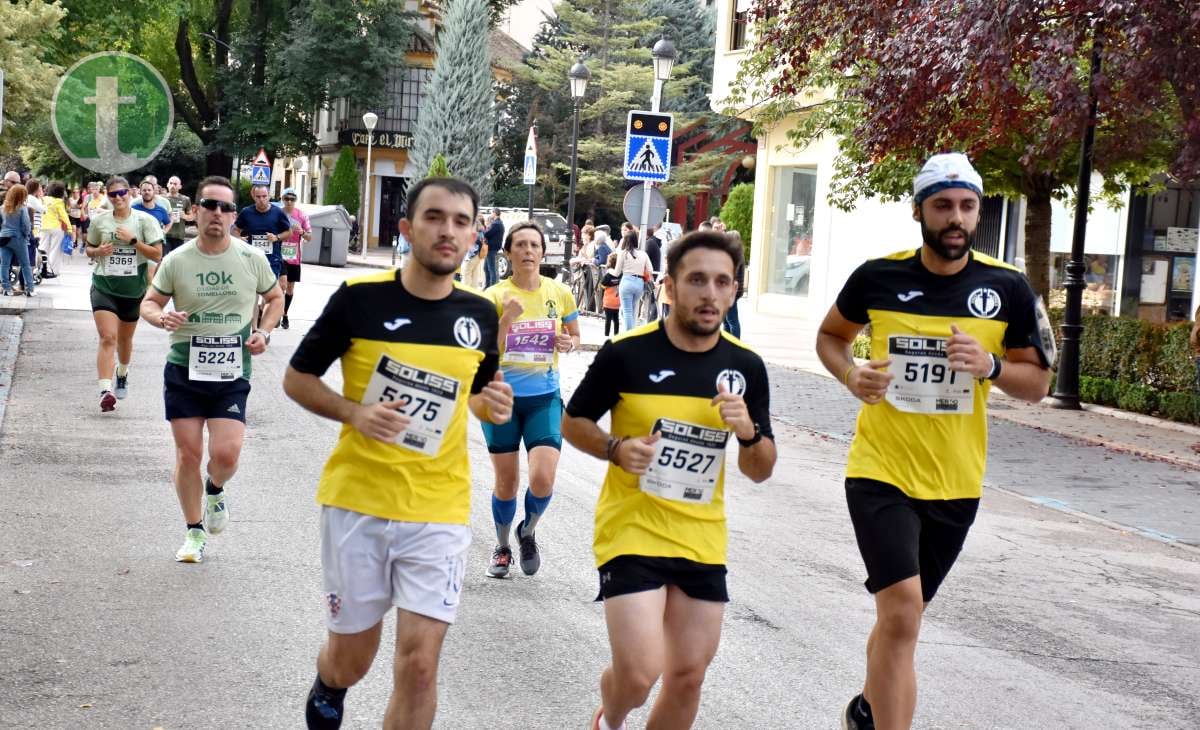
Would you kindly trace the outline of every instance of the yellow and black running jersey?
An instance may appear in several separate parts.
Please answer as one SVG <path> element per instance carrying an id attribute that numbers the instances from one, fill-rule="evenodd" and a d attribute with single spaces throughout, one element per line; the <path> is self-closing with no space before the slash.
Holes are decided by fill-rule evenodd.
<path id="1" fill-rule="evenodd" d="M 317 493 L 318 503 L 394 521 L 468 524 L 471 476 L 467 448 L 468 396 L 482 391 L 498 369 L 497 337 L 498 320 L 493 303 L 473 289 L 457 286 L 447 298 L 434 301 L 417 298 L 403 287 L 399 271 L 387 271 L 348 280 L 335 292 L 291 359 L 291 366 L 301 372 L 322 376 L 335 360 L 341 359 L 344 398 L 360 403 L 400 400 L 412 421 L 394 444 L 379 442 L 344 424 L 322 476 Z"/>
<path id="2" fill-rule="evenodd" d="M 963 271 L 947 276 L 934 274 L 922 265 L 919 248 L 864 262 L 851 276 L 835 302 L 842 316 L 852 322 L 871 325 L 871 360 L 892 360 L 889 370 L 894 376 L 885 400 L 861 407 L 847 465 L 847 477 L 873 479 L 894 485 L 915 499 L 937 500 L 980 497 L 987 452 L 986 404 L 991 382 L 949 370 L 946 349 L 952 325 L 978 340 L 986 350 L 1001 357 L 1009 349 L 1036 347 L 1043 365 L 1049 368 L 1052 357 L 1044 343 L 1051 333 L 1039 325 L 1038 300 L 1023 273 L 1008 265 L 973 251 Z"/>
<path id="3" fill-rule="evenodd" d="M 736 339 L 724 333 L 714 348 L 702 353 L 686 352 L 672 345 L 660 320 L 629 331 L 603 346 L 565 409 L 572 416 L 598 420 L 611 409 L 613 437 L 644 437 L 658 431 L 661 435 L 650 469 L 642 478 L 610 464 L 598 501 L 595 518 L 594 550 L 597 567 L 620 555 L 685 558 L 699 563 L 725 564 L 727 538 L 724 505 L 724 459 L 729 433 L 712 401 L 722 384 L 745 400 L 751 416 L 765 437 L 773 438 L 769 416 L 769 382 L 763 359 Z"/>

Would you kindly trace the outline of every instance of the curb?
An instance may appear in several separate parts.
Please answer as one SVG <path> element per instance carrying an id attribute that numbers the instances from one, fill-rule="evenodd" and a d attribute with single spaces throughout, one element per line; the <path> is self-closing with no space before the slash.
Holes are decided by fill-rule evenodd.
<path id="1" fill-rule="evenodd" d="M 6 406 L 9 400 L 24 324 L 22 318 L 13 315 L 11 319 L 0 319 L 0 431 L 2 431 L 4 422 Z"/>

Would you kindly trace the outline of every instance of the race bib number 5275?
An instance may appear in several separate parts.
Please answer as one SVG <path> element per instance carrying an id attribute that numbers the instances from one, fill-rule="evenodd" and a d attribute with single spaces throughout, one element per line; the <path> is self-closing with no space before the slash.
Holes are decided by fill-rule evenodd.
<path id="1" fill-rule="evenodd" d="M 458 380 L 430 371 L 419 369 L 386 356 L 382 355 L 367 385 L 361 403 L 369 404 L 399 400 L 403 405 L 397 410 L 411 419 L 409 424 L 395 439 L 397 445 L 431 456 L 438 454 L 455 409 L 460 386 Z"/>

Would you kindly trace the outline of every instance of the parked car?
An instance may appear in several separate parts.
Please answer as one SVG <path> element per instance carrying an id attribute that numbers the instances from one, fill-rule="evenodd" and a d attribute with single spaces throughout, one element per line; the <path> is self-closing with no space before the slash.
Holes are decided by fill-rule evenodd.
<path id="1" fill-rule="evenodd" d="M 565 276 L 567 225 L 565 218 L 557 213 L 544 209 L 534 209 L 532 219 L 541 226 L 546 238 L 546 250 L 541 269 L 542 275 L 557 279 L 561 273 Z M 529 220 L 529 212 L 527 208 L 500 208 L 501 220 L 505 226 L 506 236 L 509 228 L 519 222 Z M 499 278 L 507 278 L 510 274 L 509 261 L 501 254 L 497 259 L 497 267 Z M 481 210 L 488 211 L 492 210 L 484 205 Z"/>

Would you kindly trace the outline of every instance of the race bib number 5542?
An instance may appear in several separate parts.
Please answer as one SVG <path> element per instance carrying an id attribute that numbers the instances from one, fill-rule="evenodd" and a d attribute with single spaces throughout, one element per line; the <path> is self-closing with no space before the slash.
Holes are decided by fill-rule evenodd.
<path id="1" fill-rule="evenodd" d="M 709 504 L 715 493 L 718 480 L 722 473 L 726 443 L 729 435 L 726 431 L 668 419 L 657 419 L 653 431 L 661 434 L 651 463 L 640 480 L 641 491 L 669 500 L 698 504 Z"/>
<path id="2" fill-rule="evenodd" d="M 403 405 L 397 410 L 411 419 L 408 427 L 397 436 L 395 443 L 400 446 L 430 456 L 438 455 L 456 406 L 460 385 L 458 380 L 430 371 L 419 369 L 401 362 L 382 354 L 367 385 L 361 403 L 369 404 L 399 400 Z"/>

